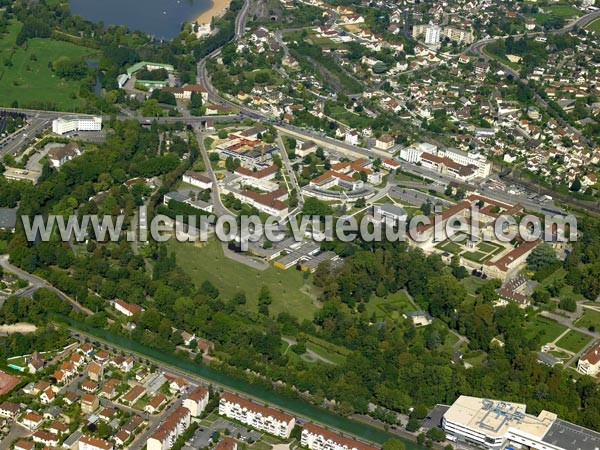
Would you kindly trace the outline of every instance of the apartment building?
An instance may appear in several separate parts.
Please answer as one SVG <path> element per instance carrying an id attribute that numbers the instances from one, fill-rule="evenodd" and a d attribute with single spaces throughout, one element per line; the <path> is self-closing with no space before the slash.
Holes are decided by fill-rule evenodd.
<path id="1" fill-rule="evenodd" d="M 197 417 L 203 412 L 207 405 L 209 400 L 209 393 L 208 389 L 204 386 L 198 386 L 195 390 L 191 392 L 189 396 L 183 401 L 183 406 L 187 408 L 190 412 L 192 416 Z"/>
<path id="2" fill-rule="evenodd" d="M 295 418 L 289 415 L 268 407 L 263 406 L 233 394 L 223 393 L 221 396 L 219 406 L 219 414 L 237 420 L 258 430 L 283 438 L 289 438 L 291 432 L 295 424 Z"/>
<path id="3" fill-rule="evenodd" d="M 311 423 L 304 425 L 301 436 L 301 445 L 310 449 L 311 450 L 377 450 L 376 447 L 348 438 L 319 426 Z"/>
<path id="4" fill-rule="evenodd" d="M 177 439 L 190 425 L 191 415 L 189 410 L 184 407 L 180 407 L 172 413 L 169 416 L 158 428 L 147 441 L 147 450 L 167 450 L 171 448 Z"/>

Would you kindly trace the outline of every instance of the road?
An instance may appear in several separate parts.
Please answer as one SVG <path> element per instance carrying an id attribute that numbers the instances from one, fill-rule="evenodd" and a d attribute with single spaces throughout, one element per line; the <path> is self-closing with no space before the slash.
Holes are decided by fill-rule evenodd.
<path id="1" fill-rule="evenodd" d="M 20 293 L 21 296 L 34 294 L 32 293 L 41 288 L 47 289 L 57 294 L 61 299 L 70 303 L 77 312 L 82 312 L 88 315 L 92 315 L 93 312 L 80 304 L 75 300 L 62 291 L 56 288 L 43 279 L 24 271 L 9 263 L 8 259 L 8 255 L 0 255 L 0 267 L 6 271 L 12 273 L 20 278 L 29 282 L 33 286 L 30 288 Z"/>

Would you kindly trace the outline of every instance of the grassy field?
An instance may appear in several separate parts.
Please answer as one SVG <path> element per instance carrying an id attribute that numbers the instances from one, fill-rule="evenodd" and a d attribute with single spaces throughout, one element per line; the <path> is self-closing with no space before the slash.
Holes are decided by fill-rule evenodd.
<path id="1" fill-rule="evenodd" d="M 560 340 L 556 342 L 556 345 L 562 349 L 576 353 L 586 346 L 591 342 L 592 338 L 576 331 L 571 330 L 564 336 Z"/>
<path id="2" fill-rule="evenodd" d="M 8 242 L 5 240 L 0 240 L 0 253 L 3 253 L 6 249 L 8 245 Z"/>
<path id="3" fill-rule="evenodd" d="M 462 257 L 463 257 L 471 261 L 477 262 L 478 263 L 482 263 L 486 260 L 489 259 L 488 254 L 482 252 L 476 251 L 474 252 L 466 252 L 462 253 Z"/>
<path id="4" fill-rule="evenodd" d="M 26 46 L 16 47 L 14 42 L 21 27 L 21 23 L 13 22 L 9 27 L 9 32 L 0 38 L 0 106 L 10 106 L 15 99 L 21 107 L 43 100 L 49 102 L 54 103 L 57 108 L 63 110 L 75 110 L 84 104 L 82 99 L 78 96 L 80 85 L 79 81 L 66 81 L 56 76 L 48 66 L 61 57 L 78 58 L 94 58 L 96 55 L 93 50 L 66 42 L 37 38 L 29 40 Z"/>
<path id="5" fill-rule="evenodd" d="M 225 257 L 220 242 L 211 239 L 203 248 L 197 247 L 190 243 L 181 243 L 172 238 L 168 244 L 168 249 L 175 252 L 178 263 L 192 279 L 198 288 L 204 280 L 208 280 L 218 288 L 223 298 L 229 299 L 237 292 L 242 290 L 246 293 L 247 301 L 246 306 L 252 311 L 256 312 L 258 308 L 258 294 L 263 284 L 269 287 L 273 300 L 270 310 L 271 314 L 278 314 L 285 311 L 295 316 L 301 321 L 305 319 L 311 320 L 318 307 L 316 299 L 317 294 L 310 280 L 305 280 L 301 272 L 291 269 L 285 271 L 271 267 L 264 271 L 260 271 Z"/>
<path id="6" fill-rule="evenodd" d="M 567 330 L 566 326 L 561 325 L 554 321 L 537 315 L 532 321 L 527 323 L 527 327 L 523 331 L 526 335 L 530 339 L 537 335 L 541 336 L 540 343 L 545 344 L 551 342 L 558 338 L 563 332 Z"/>
<path id="7" fill-rule="evenodd" d="M 584 313 L 581 318 L 580 318 L 574 323 L 577 327 L 588 328 L 592 326 L 596 328 L 596 329 L 600 329 L 600 311 L 593 310 L 591 309 L 585 308 Z"/>
<path id="8" fill-rule="evenodd" d="M 597 19 L 587 25 L 586 29 L 590 30 L 598 34 L 600 34 L 600 19 Z"/>
<path id="9" fill-rule="evenodd" d="M 487 280 L 473 276 L 469 276 L 460 281 L 467 291 L 469 295 L 475 296 L 478 288 L 485 284 Z"/>
<path id="10" fill-rule="evenodd" d="M 307 348 L 324 358 L 338 365 L 343 364 L 346 360 L 346 356 L 351 352 L 344 347 L 340 347 L 312 336 L 307 336 Z"/>

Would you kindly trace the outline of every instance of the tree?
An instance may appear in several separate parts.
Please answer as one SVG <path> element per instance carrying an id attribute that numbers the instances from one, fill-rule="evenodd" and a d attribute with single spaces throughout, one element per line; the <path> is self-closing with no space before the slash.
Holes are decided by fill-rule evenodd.
<path id="1" fill-rule="evenodd" d="M 581 190 L 582 186 L 579 176 L 576 176 L 573 182 L 570 187 L 570 190 L 574 192 L 578 192 Z"/>
<path id="2" fill-rule="evenodd" d="M 220 131 L 219 129 L 218 135 L 219 139 L 226 139 L 228 137 L 228 133 L 227 130 L 223 129 L 221 129 Z"/>
<path id="3" fill-rule="evenodd" d="M 426 435 L 426 436 L 434 441 L 439 442 L 445 441 L 446 437 L 445 433 L 442 429 L 438 428 L 432 428 L 430 429 L 429 429 Z"/>
<path id="4" fill-rule="evenodd" d="M 400 440 L 393 438 L 392 438 L 387 441 L 384 444 L 382 448 L 384 450 L 405 450 L 406 448 L 404 444 Z"/>
<path id="5" fill-rule="evenodd" d="M 318 199 L 313 197 L 308 197 L 303 206 L 302 213 L 303 215 L 312 216 L 319 216 L 323 217 L 329 215 L 333 213 L 332 207 L 322 201 Z"/>
<path id="6" fill-rule="evenodd" d="M 533 249 L 529 256 L 527 258 L 527 265 L 528 269 L 536 272 L 554 264 L 557 260 L 555 251 L 550 244 L 546 243 L 542 243 Z"/>

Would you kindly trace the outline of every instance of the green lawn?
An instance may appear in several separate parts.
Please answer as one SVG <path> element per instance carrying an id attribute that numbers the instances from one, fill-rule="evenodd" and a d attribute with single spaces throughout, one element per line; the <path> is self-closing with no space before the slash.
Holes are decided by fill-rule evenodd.
<path id="1" fill-rule="evenodd" d="M 563 280 L 566 274 L 566 270 L 561 267 L 553 273 L 540 282 L 540 283 L 536 289 L 548 287 L 558 280 Z M 559 297 L 563 298 L 565 297 L 569 297 L 573 298 L 577 301 L 583 301 L 584 299 L 583 295 L 579 294 L 573 292 L 573 287 L 565 283 L 564 284 L 559 293 Z"/>
<path id="2" fill-rule="evenodd" d="M 285 271 L 271 267 L 264 271 L 260 271 L 225 257 L 220 242 L 213 239 L 201 248 L 189 243 L 181 243 L 172 238 L 168 243 L 168 249 L 175 252 L 178 263 L 192 279 L 198 288 L 204 280 L 208 280 L 216 286 L 224 299 L 229 299 L 238 291 L 242 290 L 246 293 L 247 301 L 246 306 L 252 311 L 256 312 L 258 307 L 258 293 L 263 285 L 268 286 L 273 298 L 273 302 L 270 307 L 270 312 L 275 315 L 285 311 L 295 316 L 301 321 L 305 319 L 310 320 L 318 308 L 316 292 L 310 280 L 304 280 L 302 272 L 291 269 Z"/>
<path id="3" fill-rule="evenodd" d="M 600 329 L 600 312 L 592 309 L 584 308 L 584 313 L 581 318 L 580 318 L 574 323 L 577 327 L 588 328 L 592 326 L 596 328 L 596 329 Z"/>
<path id="4" fill-rule="evenodd" d="M 473 251 L 475 252 L 465 252 L 460 255 L 466 259 L 479 263 L 483 263 L 486 259 L 489 259 L 488 255 L 489 254 L 478 251 Z"/>
<path id="5" fill-rule="evenodd" d="M 0 240 L 0 253 L 3 253 L 6 249 L 8 245 L 8 242 L 5 240 Z"/>
<path id="6" fill-rule="evenodd" d="M 537 315 L 531 322 L 527 322 L 526 328 L 523 331 L 528 338 L 530 339 L 537 335 L 541 336 L 540 343 L 543 344 L 552 342 L 560 336 L 563 332 L 567 330 L 566 326 L 561 325 L 554 321 Z"/>
<path id="7" fill-rule="evenodd" d="M 441 250 L 454 254 L 458 254 L 463 250 L 463 246 L 455 242 L 449 241 L 445 241 L 436 245 L 435 247 Z"/>
<path id="8" fill-rule="evenodd" d="M 572 330 L 555 343 L 560 348 L 576 353 L 586 346 L 591 342 L 592 338 L 576 331 Z"/>
<path id="9" fill-rule="evenodd" d="M 460 281 L 467 291 L 467 293 L 474 296 L 478 288 L 485 284 L 487 280 L 477 277 L 473 276 L 469 276 Z"/>
<path id="10" fill-rule="evenodd" d="M 404 291 L 399 291 L 383 298 L 379 297 L 372 297 L 366 305 L 366 310 L 370 317 L 374 312 L 377 319 L 382 321 L 388 319 L 399 320 L 403 312 L 415 310 L 415 307 L 410 300 Z"/>
<path id="11" fill-rule="evenodd" d="M 587 25 L 586 29 L 590 30 L 598 34 L 600 34 L 600 19 L 597 19 Z"/>
<path id="12" fill-rule="evenodd" d="M 48 66 L 61 57 L 81 58 L 86 57 L 92 58 L 97 55 L 94 50 L 58 40 L 34 38 L 28 41 L 27 46 L 16 47 L 15 39 L 21 27 L 21 23 L 13 22 L 9 27 L 9 32 L 0 38 L 0 106 L 10 106 L 14 100 L 18 101 L 20 106 L 24 107 L 33 103 L 43 101 L 52 103 L 60 110 L 76 110 L 84 105 L 84 101 L 78 96 L 80 85 L 80 81 L 65 81 L 56 76 Z"/>

